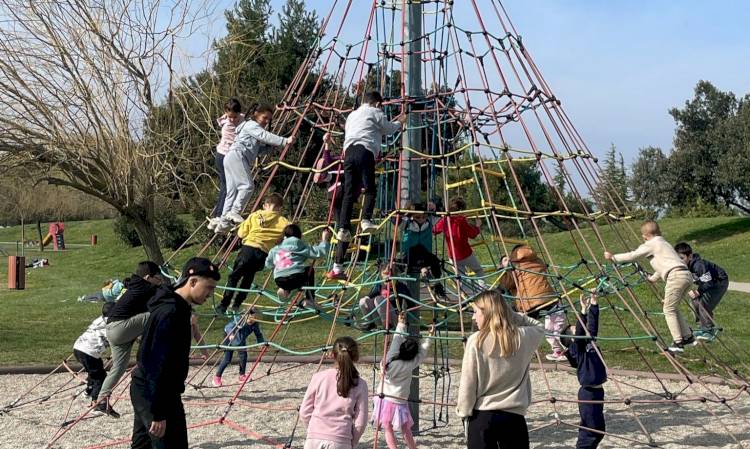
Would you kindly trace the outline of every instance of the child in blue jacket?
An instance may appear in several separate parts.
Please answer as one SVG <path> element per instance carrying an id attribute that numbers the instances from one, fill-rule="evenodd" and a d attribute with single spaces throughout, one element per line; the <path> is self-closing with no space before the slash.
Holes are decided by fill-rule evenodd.
<path id="1" fill-rule="evenodd" d="M 235 315 L 224 328 L 225 338 L 221 344 L 234 347 L 242 347 L 247 346 L 247 339 L 250 334 L 254 334 L 257 343 L 263 343 L 265 340 L 259 325 L 254 319 L 256 311 L 252 307 L 249 312 L 249 316 L 245 320 L 239 315 Z M 226 349 L 222 360 L 212 381 L 213 386 L 219 387 L 222 386 L 222 376 L 224 371 L 231 362 L 233 357 L 234 349 Z M 239 352 L 239 381 L 243 382 L 246 378 L 245 372 L 247 363 L 247 353 L 246 349 L 237 349 Z"/>
<path id="2" fill-rule="evenodd" d="M 561 343 L 567 348 L 565 355 L 573 368 L 577 368 L 577 375 L 580 386 L 578 397 L 578 401 L 598 401 L 594 403 L 588 402 L 579 402 L 579 413 L 581 418 L 576 449 L 596 449 L 604 435 L 605 427 L 605 421 L 603 411 L 604 392 L 603 385 L 607 379 L 606 369 L 602 360 L 594 347 L 593 340 L 587 337 L 584 325 L 592 338 L 596 338 L 598 333 L 599 309 L 596 296 L 592 295 L 588 303 L 581 295 L 581 316 L 583 324 L 577 320 L 574 333 L 577 338 L 569 337 L 573 333 L 572 326 L 568 326 L 561 334 Z"/>

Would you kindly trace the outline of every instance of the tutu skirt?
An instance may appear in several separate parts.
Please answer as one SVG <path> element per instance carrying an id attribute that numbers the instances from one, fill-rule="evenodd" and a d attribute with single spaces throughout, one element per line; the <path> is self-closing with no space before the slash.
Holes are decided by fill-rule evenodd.
<path id="1" fill-rule="evenodd" d="M 414 422 L 407 403 L 402 404 L 390 401 L 386 398 L 381 398 L 376 396 L 373 401 L 374 405 L 372 419 L 374 425 L 379 426 L 390 423 L 394 429 L 400 429 L 404 426 L 411 427 Z"/>

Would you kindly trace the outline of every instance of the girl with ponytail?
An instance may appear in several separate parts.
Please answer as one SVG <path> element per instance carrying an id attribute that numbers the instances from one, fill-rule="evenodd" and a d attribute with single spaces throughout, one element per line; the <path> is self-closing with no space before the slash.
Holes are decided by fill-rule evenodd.
<path id="1" fill-rule="evenodd" d="M 337 338 L 331 351 L 335 362 L 335 368 L 328 369 L 315 374 L 311 380 L 300 408 L 300 417 L 307 429 L 307 436 L 304 449 L 352 449 L 356 446 L 366 427 L 368 410 L 368 388 L 366 382 L 360 376 L 355 364 L 359 359 L 359 349 L 356 341 L 349 336 Z"/>
<path id="2" fill-rule="evenodd" d="M 399 316 L 396 330 L 385 358 L 381 363 L 382 373 L 378 394 L 374 399 L 373 422 L 377 427 L 383 426 L 387 445 L 389 449 L 397 449 L 397 442 L 394 429 L 399 429 L 409 449 L 416 449 L 416 445 L 411 428 L 414 422 L 407 401 L 411 385 L 413 371 L 422 361 L 429 350 L 430 340 L 425 338 L 420 345 L 417 338 L 412 336 L 407 336 L 406 313 L 402 312 Z M 434 336 L 434 327 L 431 326 L 429 335 Z"/>
<path id="3" fill-rule="evenodd" d="M 472 304 L 473 316 L 479 330 L 468 338 L 465 345 L 457 403 L 457 414 L 464 420 L 468 449 L 497 448 L 529 449 L 529 442 L 525 414 L 531 399 L 531 385 L 529 375 L 529 365 L 544 335 L 544 328 L 541 323 L 529 317 L 513 312 L 500 290 L 490 290 L 479 294 Z"/>

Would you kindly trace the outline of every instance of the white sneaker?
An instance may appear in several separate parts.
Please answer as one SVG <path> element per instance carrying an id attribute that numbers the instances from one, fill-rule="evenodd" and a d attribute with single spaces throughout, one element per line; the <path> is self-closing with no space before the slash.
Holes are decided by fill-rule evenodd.
<path id="1" fill-rule="evenodd" d="M 223 216 L 222 219 L 228 221 L 229 221 L 235 224 L 239 224 L 243 222 L 244 221 L 243 217 L 239 214 L 234 212 L 229 212 Z"/>
<path id="2" fill-rule="evenodd" d="M 351 240 L 351 235 L 350 231 L 343 229 L 339 229 L 336 235 L 337 240 L 341 242 L 350 242 Z"/>
<path id="3" fill-rule="evenodd" d="M 551 353 L 546 355 L 545 358 L 550 361 L 561 362 L 563 362 L 567 360 L 567 359 L 562 351 L 555 351 Z"/>
<path id="4" fill-rule="evenodd" d="M 230 231 L 233 227 L 232 223 L 223 219 L 220 219 L 218 224 L 216 225 L 214 229 L 213 229 L 216 234 L 224 234 Z"/>
<path id="5" fill-rule="evenodd" d="M 378 226 L 373 223 L 369 220 L 365 219 L 363 219 L 360 224 L 361 233 L 370 234 L 374 233 L 378 231 Z"/>
<path id="6" fill-rule="evenodd" d="M 219 217 L 213 217 L 215 218 L 211 218 L 208 220 L 207 229 L 208 229 L 212 231 L 216 229 L 216 228 L 220 223 L 221 221 Z"/>

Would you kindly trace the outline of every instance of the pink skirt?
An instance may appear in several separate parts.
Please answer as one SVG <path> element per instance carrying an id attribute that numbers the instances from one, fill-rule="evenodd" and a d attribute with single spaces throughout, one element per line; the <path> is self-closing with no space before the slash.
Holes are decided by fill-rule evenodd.
<path id="1" fill-rule="evenodd" d="M 385 398 L 382 399 L 376 396 L 373 401 L 374 405 L 372 419 L 373 425 L 380 426 L 389 423 L 395 429 L 400 429 L 404 426 L 411 427 L 414 423 L 407 403 L 402 404 L 393 402 Z"/>

